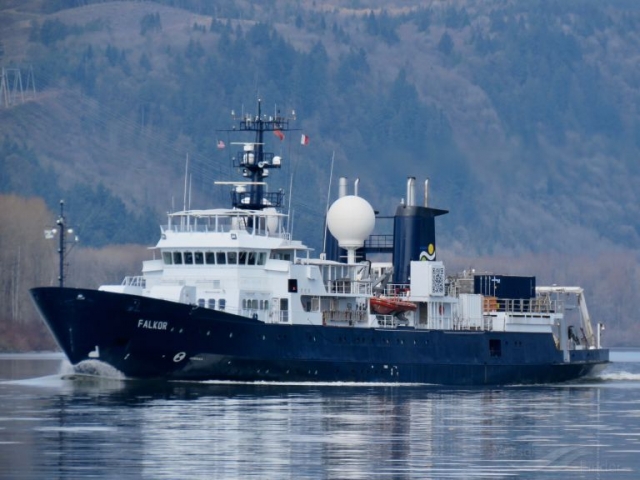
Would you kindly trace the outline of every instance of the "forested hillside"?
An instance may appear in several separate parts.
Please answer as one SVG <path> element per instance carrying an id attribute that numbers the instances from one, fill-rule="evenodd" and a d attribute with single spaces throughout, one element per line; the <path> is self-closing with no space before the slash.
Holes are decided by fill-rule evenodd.
<path id="1" fill-rule="evenodd" d="M 283 156 L 286 166 L 269 188 L 288 188 L 293 177 L 291 200 L 295 234 L 320 249 L 331 161 L 335 154 L 334 176 L 360 177 L 360 190 L 382 214 L 390 214 L 403 196 L 406 176 L 431 179 L 431 204 L 452 211 L 438 220 L 440 250 L 452 266 L 464 268 L 485 258 L 512 259 L 500 262 L 511 273 L 533 273 L 554 282 L 557 276 L 598 289 L 605 275 L 613 296 L 599 299 L 594 314 L 616 312 L 609 320 L 630 326 L 640 285 L 638 268 L 640 157 L 640 4 L 631 0 L 497 1 L 463 0 L 442 2 L 330 0 L 326 2 L 279 0 L 273 2 L 182 0 L 151 1 L 9 0 L 0 5 L 0 62 L 5 80 L 0 102 L 0 193 L 42 198 L 53 212 L 63 197 L 87 247 L 132 243 L 153 244 L 164 212 L 183 205 L 186 156 L 193 185 L 192 205 L 197 208 L 226 203 L 229 191 L 212 186 L 215 180 L 232 180 L 230 137 L 223 130 L 232 126 L 231 110 L 253 112 L 259 97 L 268 111 L 296 112 L 295 130 L 282 141 L 270 139 L 270 149 Z M 300 132 L 310 136 L 310 145 L 300 146 Z M 220 139 L 229 146 L 223 151 L 215 147 Z"/>

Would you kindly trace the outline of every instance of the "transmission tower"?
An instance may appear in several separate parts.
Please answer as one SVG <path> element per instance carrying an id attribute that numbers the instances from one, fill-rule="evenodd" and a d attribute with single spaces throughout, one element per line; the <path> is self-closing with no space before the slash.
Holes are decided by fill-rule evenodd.
<path id="1" fill-rule="evenodd" d="M 35 98 L 36 94 L 35 80 L 32 66 L 30 66 L 27 78 L 26 89 L 23 88 L 22 76 L 20 68 L 10 67 L 2 67 L 0 71 L 0 105 L 4 105 L 5 107 L 9 107 L 25 101 L 25 94 L 31 98 Z"/>

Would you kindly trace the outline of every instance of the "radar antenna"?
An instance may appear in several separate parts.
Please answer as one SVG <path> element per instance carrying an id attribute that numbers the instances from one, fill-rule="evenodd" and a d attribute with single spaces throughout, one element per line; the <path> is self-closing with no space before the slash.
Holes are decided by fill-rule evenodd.
<path id="1" fill-rule="evenodd" d="M 244 113 L 238 118 L 232 110 L 233 119 L 239 122 L 239 128 L 231 131 L 255 132 L 255 139 L 251 142 L 232 142 L 232 145 L 241 146 L 241 150 L 236 151 L 233 158 L 233 166 L 241 170 L 243 176 L 248 180 L 241 185 L 236 186 L 231 193 L 232 206 L 236 208 L 258 210 L 270 207 L 278 208 L 283 206 L 284 191 L 270 192 L 265 191 L 265 179 L 269 174 L 269 170 L 281 168 L 282 158 L 264 150 L 265 140 L 264 136 L 265 132 L 271 132 L 281 140 L 285 138 L 285 132 L 289 131 L 289 124 L 290 118 L 281 115 L 277 109 L 274 116 L 263 114 L 261 107 L 261 100 L 258 98 L 258 111 L 256 116 Z M 296 115 L 292 112 L 292 119 Z"/>

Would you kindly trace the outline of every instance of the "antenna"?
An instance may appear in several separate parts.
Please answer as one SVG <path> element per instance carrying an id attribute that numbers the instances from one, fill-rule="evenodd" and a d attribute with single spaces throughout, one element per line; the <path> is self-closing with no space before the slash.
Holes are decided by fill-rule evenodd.
<path id="1" fill-rule="evenodd" d="M 326 258 L 326 251 L 327 229 L 327 216 L 329 208 L 330 194 L 331 191 L 332 177 L 335 155 L 335 149 L 332 154 L 329 184 L 327 197 L 327 201 L 325 213 L 324 231 L 323 238 L 323 249 L 322 256 Z"/>
<path id="2" fill-rule="evenodd" d="M 188 170 L 189 156 L 187 152 L 186 157 L 185 169 L 184 188 L 183 211 L 187 211 L 187 188 Z"/>
<path id="3" fill-rule="evenodd" d="M 246 113 L 243 104 L 241 117 L 237 117 L 235 111 L 231 111 L 233 120 L 239 123 L 231 130 L 220 130 L 253 134 L 253 141 L 234 142 L 230 144 L 240 146 L 233 155 L 233 165 L 244 178 L 249 181 L 247 189 L 234 188 L 231 193 L 231 201 L 233 208 L 252 210 L 261 210 L 268 207 L 279 208 L 284 205 L 284 191 L 269 192 L 264 181 L 269 175 L 271 170 L 280 169 L 283 163 L 281 156 L 265 150 L 265 144 L 267 140 L 273 140 L 271 134 L 282 142 L 285 138 L 286 132 L 290 131 L 289 124 L 291 118 L 281 115 L 276 103 L 275 105 L 274 117 L 262 111 L 262 100 L 258 97 L 257 106 L 257 113 L 251 114 Z"/>

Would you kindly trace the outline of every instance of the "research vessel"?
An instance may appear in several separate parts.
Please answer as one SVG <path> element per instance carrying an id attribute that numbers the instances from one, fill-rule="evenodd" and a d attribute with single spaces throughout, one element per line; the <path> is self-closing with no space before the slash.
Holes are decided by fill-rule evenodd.
<path id="1" fill-rule="evenodd" d="M 259 102 L 256 115 L 242 115 L 233 131 L 252 138 L 231 146 L 233 163 L 243 180 L 218 186 L 230 189 L 229 208 L 185 209 L 169 214 L 151 260 L 143 262 L 141 275 L 126 277 L 121 284 L 92 289 L 60 287 L 35 287 L 30 293 L 41 315 L 72 364 L 98 359 L 132 378 L 258 382 L 367 382 L 456 385 L 540 384 L 571 381 L 599 371 L 609 362 L 609 351 L 601 346 L 602 323 L 593 327 L 581 287 L 537 286 L 535 277 L 469 271 L 447 276 L 444 263 L 436 258 L 435 218 L 448 212 L 429 206 L 428 181 L 424 182 L 424 201 L 416 202 L 416 178 L 407 178 L 406 194 L 393 215 L 384 218 L 392 227 L 388 233 L 373 233 L 376 222 L 384 220 L 344 177 L 340 179 L 338 197 L 327 211 L 325 251 L 315 258 L 307 245 L 291 237 L 284 206 L 284 191 L 268 191 L 267 176 L 281 167 L 283 158 L 265 150 L 272 133 L 281 138 L 289 130 L 290 117 L 264 115 Z"/>

